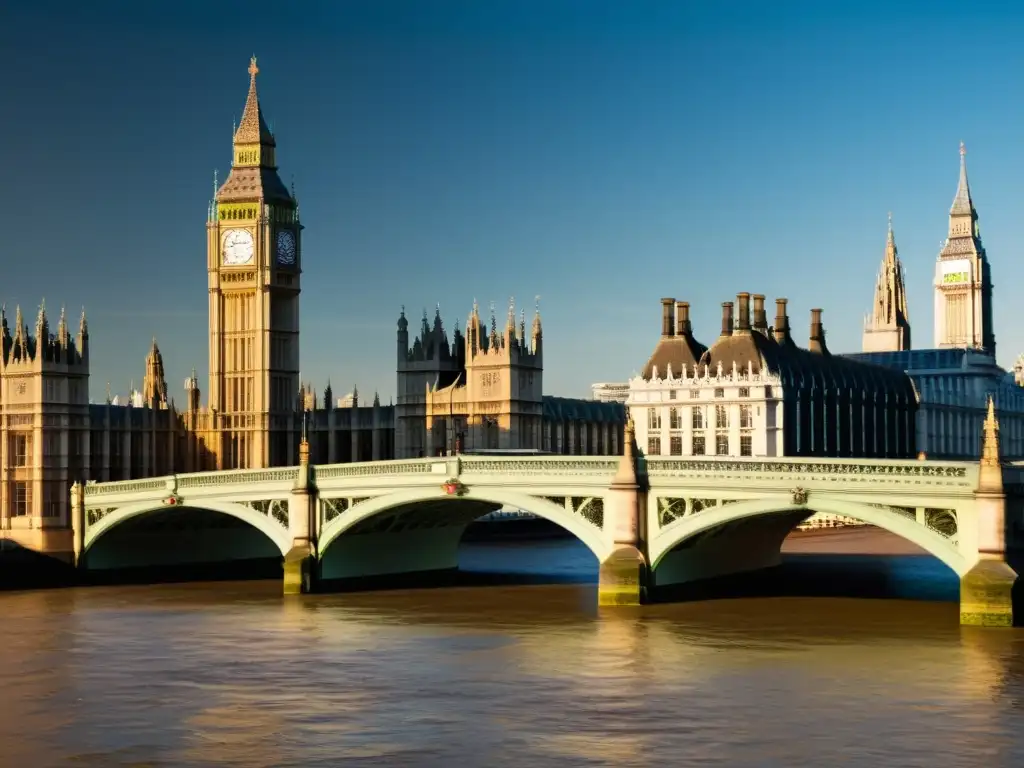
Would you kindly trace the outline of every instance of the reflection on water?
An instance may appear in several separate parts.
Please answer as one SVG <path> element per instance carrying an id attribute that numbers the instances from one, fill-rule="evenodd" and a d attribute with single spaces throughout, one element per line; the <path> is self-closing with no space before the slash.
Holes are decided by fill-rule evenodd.
<path id="1" fill-rule="evenodd" d="M 469 587 L 280 598 L 276 582 L 113 587 L 0 594 L 4 641 L 0 659 L 0 764 L 14 766 L 314 766 L 357 765 L 418 766 L 628 765 L 815 766 L 1020 766 L 1024 760 L 1024 632 L 960 629 L 955 603 L 801 597 L 744 598 L 595 611 L 593 557 L 573 541 L 559 540 L 533 546 L 467 545 L 462 564 L 493 570 L 555 568 L 555 585 Z M 888 565 L 904 575 L 904 586 L 940 575 L 920 558 L 893 558 Z"/>

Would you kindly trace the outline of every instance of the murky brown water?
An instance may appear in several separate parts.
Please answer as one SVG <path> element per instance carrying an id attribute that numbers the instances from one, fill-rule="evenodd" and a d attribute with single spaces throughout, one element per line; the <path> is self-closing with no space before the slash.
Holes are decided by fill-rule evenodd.
<path id="1" fill-rule="evenodd" d="M 1024 766 L 1024 632 L 960 629 L 955 603 L 805 598 L 737 599 L 596 612 L 591 585 L 483 587 L 280 598 L 276 583 L 253 582 L 57 590 L 0 594 L 0 765 L 21 767 L 74 766 L 471 766 L 710 765 L 733 766 Z"/>

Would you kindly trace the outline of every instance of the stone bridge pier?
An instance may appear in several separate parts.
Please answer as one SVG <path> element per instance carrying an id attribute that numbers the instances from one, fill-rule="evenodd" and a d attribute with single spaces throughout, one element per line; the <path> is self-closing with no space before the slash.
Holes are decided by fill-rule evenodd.
<path id="1" fill-rule="evenodd" d="M 1009 520 L 1008 500 L 1004 484 L 1004 470 L 999 454 L 998 422 L 995 417 L 993 399 L 989 396 L 988 410 L 983 429 L 984 440 L 975 500 L 975 514 L 977 522 L 977 560 L 969 570 L 961 576 L 961 624 L 968 625 L 1009 627 L 1014 625 L 1015 588 L 1018 575 L 1007 562 L 1008 548 L 1008 531 L 1019 529 L 1023 519 Z M 1022 516 L 1019 497 L 1015 511 L 1018 518 Z"/>
<path id="2" fill-rule="evenodd" d="M 604 534 L 610 550 L 599 566 L 598 605 L 638 605 L 648 601 L 649 571 L 644 531 L 645 526 L 646 494 L 638 476 L 634 429 L 633 422 L 628 420 L 624 437 L 624 452 L 605 498 Z"/>

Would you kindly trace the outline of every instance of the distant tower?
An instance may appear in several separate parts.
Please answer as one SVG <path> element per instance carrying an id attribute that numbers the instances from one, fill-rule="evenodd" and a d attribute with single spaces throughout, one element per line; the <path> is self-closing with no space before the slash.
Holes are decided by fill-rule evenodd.
<path id="1" fill-rule="evenodd" d="M 431 323 L 424 308 L 419 335 L 409 344 L 408 320 L 403 306 L 397 325 L 397 394 L 395 414 L 395 444 L 396 458 L 412 458 L 431 454 L 426 427 L 426 389 L 433 387 L 444 388 L 463 378 L 465 371 L 465 340 L 456 321 L 450 342 L 438 308 Z"/>
<path id="2" fill-rule="evenodd" d="M 992 317 L 992 285 L 990 268 L 981 239 L 977 213 L 971 197 L 966 167 L 965 148 L 962 142 L 960 148 L 961 163 L 958 187 L 949 215 L 949 232 L 936 264 L 934 288 L 935 292 L 935 346 L 941 348 L 969 348 L 982 349 L 995 355 L 995 340 Z"/>
<path id="3" fill-rule="evenodd" d="M 84 482 L 89 476 L 90 447 L 88 385 L 89 381 L 88 332 L 83 310 L 78 337 L 72 338 L 63 308 L 54 333 L 44 305 L 39 307 L 33 336 L 19 307 L 15 312 L 14 327 L 9 329 L 5 310 L 0 306 L 0 385 L 6 417 L 0 427 L 0 522 L 2 528 L 23 528 L 31 531 L 32 548 L 42 551 L 59 549 L 50 539 L 59 536 L 58 529 L 68 526 L 68 490 L 72 482 Z"/>
<path id="4" fill-rule="evenodd" d="M 194 366 L 190 377 L 185 381 L 184 386 L 188 410 L 193 416 L 199 411 L 201 394 L 198 380 Z"/>
<path id="5" fill-rule="evenodd" d="M 467 435 L 467 446 L 489 449 L 507 449 L 540 448 L 542 444 L 543 393 L 543 337 L 539 306 L 535 313 L 529 339 L 526 338 L 525 315 L 517 328 L 514 303 L 511 299 L 504 331 L 498 332 L 497 320 L 492 306 L 489 331 L 482 321 L 475 303 L 467 324 L 465 362 L 468 399 L 474 411 Z"/>
<path id="6" fill-rule="evenodd" d="M 911 346 L 911 333 L 903 269 L 896 247 L 890 213 L 886 248 L 878 276 L 874 297 L 872 313 L 867 319 L 864 332 L 862 348 L 864 352 L 897 351 L 909 350 Z"/>
<path id="7" fill-rule="evenodd" d="M 233 163 L 226 181 L 216 192 L 207 225 L 208 245 L 210 364 L 209 403 L 220 438 L 208 447 L 217 455 L 220 469 L 289 465 L 297 461 L 299 436 L 295 394 L 299 389 L 299 299 L 302 256 L 297 202 L 278 176 L 276 161 L 276 140 L 266 124 L 257 95 L 256 78 L 258 71 L 254 57 L 249 65 L 250 83 L 243 114 L 233 138 Z"/>
<path id="8" fill-rule="evenodd" d="M 146 370 L 143 381 L 142 395 L 143 405 L 152 408 L 166 408 L 168 404 L 167 389 L 162 357 L 154 336 L 150 352 L 146 358 Z"/>

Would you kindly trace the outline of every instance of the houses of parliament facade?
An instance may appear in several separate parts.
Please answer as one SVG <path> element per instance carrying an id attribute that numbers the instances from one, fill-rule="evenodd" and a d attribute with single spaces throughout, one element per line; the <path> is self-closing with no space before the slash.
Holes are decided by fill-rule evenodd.
<path id="1" fill-rule="evenodd" d="M 488 328 L 475 303 L 463 333 L 456 322 L 450 338 L 438 311 L 411 336 L 404 308 L 397 321 L 397 396 L 395 404 L 361 403 L 356 393 L 344 407 L 338 407 L 328 384 L 320 396 L 299 376 L 302 230 L 297 199 L 277 175 L 276 141 L 264 118 L 257 93 L 255 57 L 249 65 L 249 88 L 243 114 L 234 134 L 232 171 L 210 201 L 206 225 L 209 310 L 209 375 L 205 406 L 196 372 L 185 382 L 185 407 L 174 404 L 165 379 L 163 360 L 155 339 L 146 359 L 142 389 L 126 404 L 89 402 L 89 330 L 84 310 L 75 333 L 62 310 L 54 329 L 45 306 L 39 307 L 33 330 L 18 309 L 12 329 L 1 311 L 0 422 L 0 538 L 37 551 L 67 552 L 69 488 L 74 481 L 111 481 L 188 472 L 296 465 L 304 434 L 315 464 L 417 457 L 480 449 L 535 449 L 572 454 L 617 454 L 620 450 L 626 415 L 622 404 L 543 396 L 543 331 L 538 310 L 527 332 L 525 313 L 516 316 L 512 306 L 501 330 L 492 309 Z"/>

